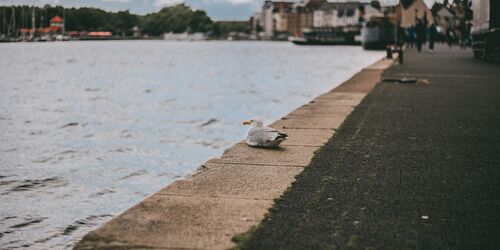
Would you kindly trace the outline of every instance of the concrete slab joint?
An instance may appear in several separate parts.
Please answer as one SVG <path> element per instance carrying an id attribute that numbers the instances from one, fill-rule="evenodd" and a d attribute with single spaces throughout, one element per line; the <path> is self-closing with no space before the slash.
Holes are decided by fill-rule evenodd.
<path id="1" fill-rule="evenodd" d="M 285 141 L 279 149 L 266 149 L 252 148 L 241 142 L 232 146 L 219 158 L 209 160 L 198 171 L 188 178 L 176 181 L 87 235 L 76 245 L 74 249 L 89 249 L 114 247 L 121 248 L 176 248 L 199 249 L 225 249 L 235 246 L 231 241 L 233 235 L 245 232 L 253 225 L 258 224 L 273 203 L 273 199 L 279 198 L 295 179 L 295 178 L 309 163 L 317 150 L 328 141 L 346 118 L 380 79 L 383 71 L 392 64 L 392 60 L 383 59 L 358 73 L 335 89 L 319 96 L 309 103 L 291 112 L 286 116 L 270 125 L 283 130 L 290 135 L 290 139 Z"/>

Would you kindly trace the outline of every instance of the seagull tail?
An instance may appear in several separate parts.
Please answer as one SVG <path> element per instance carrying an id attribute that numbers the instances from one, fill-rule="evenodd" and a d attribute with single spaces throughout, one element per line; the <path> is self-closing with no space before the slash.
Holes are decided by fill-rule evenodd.
<path id="1" fill-rule="evenodd" d="M 275 139 L 276 140 L 283 139 L 287 139 L 288 137 L 288 135 L 284 133 L 279 132 Z"/>

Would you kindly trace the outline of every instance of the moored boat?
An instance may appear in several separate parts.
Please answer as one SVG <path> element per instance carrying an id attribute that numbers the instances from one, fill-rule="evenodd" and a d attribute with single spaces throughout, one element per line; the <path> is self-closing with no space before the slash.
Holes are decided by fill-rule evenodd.
<path id="1" fill-rule="evenodd" d="M 360 34 L 360 26 L 350 26 L 348 27 L 326 28 L 317 28 L 306 30 L 303 33 L 304 37 L 291 39 L 292 43 L 299 45 L 359 45 L 360 41 L 355 38 Z"/>
<path id="2" fill-rule="evenodd" d="M 373 17 L 363 25 L 363 27 L 361 30 L 361 40 L 363 48 L 367 50 L 379 50 L 386 49 L 387 46 L 395 43 L 395 27 L 393 23 L 387 17 L 379 16 L 377 17 Z"/>

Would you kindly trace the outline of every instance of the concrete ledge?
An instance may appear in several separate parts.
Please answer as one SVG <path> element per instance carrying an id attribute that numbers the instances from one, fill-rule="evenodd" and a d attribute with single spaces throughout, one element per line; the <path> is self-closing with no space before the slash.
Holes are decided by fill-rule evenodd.
<path id="1" fill-rule="evenodd" d="M 235 246 L 231 240 L 233 235 L 247 231 L 253 225 L 258 224 L 273 203 L 273 199 L 278 198 L 291 184 L 296 176 L 307 166 L 317 150 L 329 140 L 345 119 L 381 78 L 384 69 L 392 65 L 392 60 L 383 59 L 358 73 L 335 89 L 318 97 L 309 103 L 293 111 L 283 118 L 270 125 L 283 130 L 290 135 L 290 139 L 284 142 L 280 148 L 274 150 L 253 148 L 241 142 L 231 147 L 219 158 L 213 159 L 203 164 L 197 172 L 187 179 L 176 181 L 86 236 L 76 245 L 74 249 L 134 248 L 197 249 L 225 249 Z"/>
<path id="2" fill-rule="evenodd" d="M 311 129 L 295 129 L 279 128 L 281 129 L 290 136 L 288 140 L 284 141 L 281 145 L 286 147 L 287 146 L 314 146 L 318 147 L 322 146 L 334 135 L 335 131 L 333 130 Z M 277 128 L 279 127 L 274 127 Z"/>
<path id="3" fill-rule="evenodd" d="M 161 195 L 180 195 L 204 197 L 218 197 L 231 198 L 254 199 L 262 199 L 271 200 L 281 195 L 291 182 L 293 182 L 296 175 L 302 171 L 302 167 L 296 167 L 256 165 L 226 164 L 208 163 L 204 165 L 203 170 L 198 172 L 194 177 L 183 180 L 179 180 L 168 186 L 157 193 Z M 259 182 L 254 181 L 259 179 Z"/>
<path id="4" fill-rule="evenodd" d="M 239 164 L 262 165 L 289 166 L 301 166 L 303 167 L 308 165 L 314 153 L 320 147 L 302 146 L 284 146 L 274 149 L 266 149 L 250 147 L 245 144 L 236 144 L 225 151 L 225 152 L 221 158 L 211 160 L 210 163 L 224 163 Z"/>
<path id="5" fill-rule="evenodd" d="M 369 92 L 375 85 L 375 84 L 379 82 L 382 76 L 383 70 L 379 69 L 378 70 L 379 66 L 375 67 L 377 68 L 372 69 L 368 68 L 363 70 L 333 90 L 332 92 L 339 92 L 360 93 L 365 94 Z M 380 62 L 384 62 L 384 65 L 389 65 L 392 60 L 388 60 L 384 59 L 374 64 L 379 64 Z"/>
<path id="6" fill-rule="evenodd" d="M 310 129 L 320 129 L 335 130 L 340 126 L 343 121 L 345 117 L 339 116 L 335 117 L 335 116 L 331 117 L 327 116 L 316 116 L 312 117 L 308 116 L 287 116 L 270 125 L 277 128 Z"/>
<path id="7" fill-rule="evenodd" d="M 144 248 L 193 249 L 225 249 L 232 246 L 230 239 L 235 232 L 242 232 L 259 222 L 273 202 L 269 200 L 234 199 L 174 196 L 159 195 L 155 194 L 111 221 L 104 226 L 88 234 L 75 248 L 79 249 L 120 248 L 133 249 Z"/>

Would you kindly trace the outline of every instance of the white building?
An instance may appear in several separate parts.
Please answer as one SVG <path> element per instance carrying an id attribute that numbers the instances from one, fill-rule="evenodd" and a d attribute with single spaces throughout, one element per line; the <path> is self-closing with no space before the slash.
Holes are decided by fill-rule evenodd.
<path id="1" fill-rule="evenodd" d="M 273 34 L 274 34 L 273 29 L 274 25 L 273 20 L 273 2 L 271 1 L 266 1 L 263 6 L 261 14 L 260 23 L 260 25 L 263 29 L 263 34 L 264 38 L 268 39 L 272 38 Z"/>
<path id="2" fill-rule="evenodd" d="M 372 6 L 368 3 L 361 2 L 357 1 L 350 1 L 348 2 L 327 2 L 321 5 L 318 9 L 314 11 L 313 23 L 313 27 L 318 28 L 330 28 L 350 26 L 359 25 L 363 20 L 367 20 L 372 16 L 376 16 L 381 15 L 380 10 Z"/>
<path id="3" fill-rule="evenodd" d="M 327 2 L 321 5 L 319 9 L 314 11 L 314 15 L 313 26 L 316 28 L 330 28 L 350 26 L 357 25 L 361 24 L 363 20 L 368 20 L 372 16 L 377 16 L 382 15 L 379 9 L 375 8 L 368 3 L 356 1 L 350 1 L 348 2 L 335 2 L 333 3 Z"/>
<path id="4" fill-rule="evenodd" d="M 286 34 L 285 39 L 288 35 L 289 29 L 288 16 L 292 9 L 294 2 L 276 1 L 265 1 L 265 2 L 260 13 L 259 24 L 263 31 L 262 37 L 265 39 L 278 38 Z"/>

